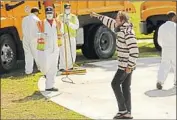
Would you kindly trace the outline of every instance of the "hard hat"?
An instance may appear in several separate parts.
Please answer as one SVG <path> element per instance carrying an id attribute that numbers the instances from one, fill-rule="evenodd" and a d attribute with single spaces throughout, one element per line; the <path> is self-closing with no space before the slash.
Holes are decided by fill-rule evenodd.
<path id="1" fill-rule="evenodd" d="M 71 5 L 69 3 L 65 3 L 64 6 L 65 9 L 70 9 Z"/>
<path id="2" fill-rule="evenodd" d="M 54 11 L 53 12 L 53 7 L 49 6 L 47 8 L 46 6 L 45 12 L 49 14 L 51 13 L 51 15 Z"/>

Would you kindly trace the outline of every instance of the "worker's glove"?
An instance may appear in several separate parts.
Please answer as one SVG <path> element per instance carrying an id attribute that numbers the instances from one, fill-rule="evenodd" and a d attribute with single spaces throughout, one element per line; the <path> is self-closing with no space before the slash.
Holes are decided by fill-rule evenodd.
<path id="1" fill-rule="evenodd" d="M 67 19 L 63 22 L 65 22 L 65 24 L 69 25 L 69 19 Z"/>

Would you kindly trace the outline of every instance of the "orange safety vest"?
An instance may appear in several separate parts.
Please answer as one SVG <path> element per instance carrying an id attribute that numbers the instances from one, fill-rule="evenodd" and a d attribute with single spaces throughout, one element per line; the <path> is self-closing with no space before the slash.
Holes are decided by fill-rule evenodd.
<path id="1" fill-rule="evenodd" d="M 44 34 L 44 21 L 39 21 L 37 22 L 37 26 L 38 28 L 40 33 L 37 41 L 37 49 L 41 51 L 44 51 L 45 47 L 45 40 L 44 36 L 41 35 Z"/>
<path id="2" fill-rule="evenodd" d="M 44 51 L 45 47 L 45 40 L 44 36 L 41 35 L 38 39 L 37 42 L 37 49 L 41 51 Z M 57 44 L 59 48 L 62 44 L 61 38 L 62 36 L 61 31 L 60 33 L 61 23 L 59 21 L 55 20 L 56 21 L 57 29 L 57 38 L 58 36 Z M 40 33 L 44 33 L 44 21 L 40 21 L 38 22 L 37 23 L 38 28 L 40 32 Z"/>

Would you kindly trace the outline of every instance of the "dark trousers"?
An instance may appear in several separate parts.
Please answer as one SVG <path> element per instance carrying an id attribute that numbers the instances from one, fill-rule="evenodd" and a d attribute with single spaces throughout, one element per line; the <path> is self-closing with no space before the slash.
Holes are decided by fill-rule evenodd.
<path id="1" fill-rule="evenodd" d="M 126 110 L 131 113 L 131 88 L 130 90 L 131 83 L 131 79 L 132 73 L 126 73 L 125 71 L 118 69 L 112 81 L 111 85 L 117 100 L 119 111 L 126 111 Z"/>

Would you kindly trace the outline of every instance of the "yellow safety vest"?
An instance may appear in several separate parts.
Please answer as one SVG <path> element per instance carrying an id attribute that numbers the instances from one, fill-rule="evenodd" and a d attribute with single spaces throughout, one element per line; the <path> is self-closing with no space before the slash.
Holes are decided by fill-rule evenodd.
<path id="1" fill-rule="evenodd" d="M 62 35 L 62 34 L 60 30 L 61 28 L 61 21 L 60 21 L 56 19 L 55 22 L 56 20 L 57 28 L 57 34 L 58 38 L 57 43 L 59 48 L 62 44 L 62 39 L 61 41 Z"/>
<path id="2" fill-rule="evenodd" d="M 57 31 L 57 38 L 58 36 L 57 44 L 59 48 L 62 44 L 61 37 L 62 35 L 60 31 L 61 25 L 60 21 L 56 20 L 54 21 L 56 21 Z M 37 49 L 41 51 L 44 51 L 45 47 L 45 39 L 42 35 L 38 38 L 37 43 Z M 37 25 L 40 33 L 44 33 L 44 21 L 40 21 L 36 23 L 38 24 Z"/>
<path id="3" fill-rule="evenodd" d="M 68 25 L 64 24 L 64 33 L 68 33 L 68 29 L 69 27 L 69 31 L 70 35 L 69 33 L 70 37 L 76 37 L 76 35 L 77 31 L 74 29 L 72 29 L 69 25 L 67 29 L 67 26 Z M 71 23 L 76 24 L 76 19 L 77 19 L 75 15 L 74 14 L 70 14 L 71 19 L 70 20 Z M 61 21 L 64 21 L 64 14 L 60 14 L 58 18 L 57 19 Z"/>

